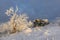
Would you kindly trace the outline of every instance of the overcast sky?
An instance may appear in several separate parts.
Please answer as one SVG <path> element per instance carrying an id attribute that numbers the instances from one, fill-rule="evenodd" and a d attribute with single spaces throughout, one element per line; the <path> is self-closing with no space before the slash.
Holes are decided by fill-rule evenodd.
<path id="1" fill-rule="evenodd" d="M 55 18 L 60 16 L 60 0 L 0 0 L 0 23 L 3 22 L 7 21 L 8 19 L 8 18 L 5 14 L 5 12 L 8 8 L 13 7 L 15 8 L 16 6 L 16 4 L 19 8 L 21 13 L 27 13 L 30 17 L 31 19 L 42 18 L 48 18 L 50 20 L 56 19 Z"/>

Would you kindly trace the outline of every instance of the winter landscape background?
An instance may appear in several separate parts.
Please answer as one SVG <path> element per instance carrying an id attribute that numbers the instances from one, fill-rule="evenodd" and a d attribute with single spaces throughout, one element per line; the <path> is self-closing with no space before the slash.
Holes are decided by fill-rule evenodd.
<path id="1" fill-rule="evenodd" d="M 8 17 L 5 15 L 5 12 L 8 8 L 13 7 L 15 8 L 16 7 L 16 4 L 19 8 L 21 13 L 24 12 L 24 13 L 27 13 L 30 16 L 31 19 L 35 19 L 35 18 L 48 18 L 49 20 L 54 20 L 56 17 L 59 17 L 60 15 L 59 14 L 60 14 L 60 11 L 59 11 L 60 10 L 60 1 L 59 0 L 28 0 L 28 1 L 27 0 L 0 0 L 0 19 L 1 21 L 0 22 L 4 22 L 8 20 Z M 33 18 L 31 18 L 31 17 L 33 17 Z M 5 19 L 5 20 L 2 20 Z M 34 15 L 32 16 L 32 15 Z M 4 17 L 3 17 L 4 16 Z"/>
<path id="2" fill-rule="evenodd" d="M 60 1 L 59 0 L 0 0 L 0 24 L 1 24 L 3 25 L 6 24 L 6 22 L 8 22 L 10 18 L 10 17 L 5 14 L 6 10 L 9 9 L 10 7 L 13 7 L 15 11 L 17 5 L 19 9 L 19 12 L 18 12 L 19 15 L 21 13 L 22 14 L 22 13 L 26 13 L 29 16 L 29 20 L 33 20 L 37 18 L 45 19 L 45 18 L 48 19 L 50 22 L 52 22 L 52 23 L 50 23 L 49 25 L 42 27 L 37 30 L 36 28 L 31 28 L 31 30 L 29 29 L 31 32 L 27 34 L 25 33 L 24 33 L 24 31 L 22 32 L 11 34 L 8 35 L 5 31 L 4 33 L 0 33 L 0 36 L 2 36 L 0 37 L 0 40 L 60 40 L 60 18 L 59 18 L 60 17 L 60 11 L 59 10 L 60 10 Z M 0 31 L 2 30 L 0 26 Z M 8 25 L 8 24 L 7 24 Z M 1 25 L 0 25 L 1 26 Z"/>

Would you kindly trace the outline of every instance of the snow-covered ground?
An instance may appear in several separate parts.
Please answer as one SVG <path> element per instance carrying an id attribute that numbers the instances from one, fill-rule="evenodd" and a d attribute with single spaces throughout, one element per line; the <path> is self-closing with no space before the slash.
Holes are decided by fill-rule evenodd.
<path id="1" fill-rule="evenodd" d="M 60 40 L 60 26 L 59 26 L 56 24 L 57 25 L 53 24 L 54 25 L 50 24 L 44 27 L 38 28 L 39 29 L 35 28 L 30 29 L 33 31 L 29 33 L 25 33 L 24 31 L 22 32 L 12 34 L 0 37 L 0 40 Z"/>

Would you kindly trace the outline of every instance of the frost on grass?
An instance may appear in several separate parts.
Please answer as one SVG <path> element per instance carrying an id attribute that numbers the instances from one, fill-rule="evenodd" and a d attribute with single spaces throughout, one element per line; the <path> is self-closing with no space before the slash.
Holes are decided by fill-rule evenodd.
<path id="1" fill-rule="evenodd" d="M 60 19 L 58 18 L 58 20 L 57 21 L 54 21 L 54 23 L 50 23 L 49 25 L 43 27 L 40 27 L 40 28 L 38 27 L 37 28 L 28 28 L 33 26 L 33 23 L 30 21 L 28 19 L 30 18 L 26 14 L 21 14 L 19 15 L 17 13 L 18 12 L 18 7 L 16 7 L 16 10 L 14 10 L 14 8 L 12 7 L 5 12 L 6 15 L 8 16 L 10 16 L 10 20 L 7 22 L 6 23 L 3 23 L 0 25 L 0 36 L 4 36 L 0 38 L 0 40 L 60 40 L 60 25 L 59 24 L 60 24 Z M 15 35 L 14 34 L 11 34 L 10 36 L 7 36 L 7 37 L 5 35 L 7 35 L 11 33 L 16 33 Z M 24 35 L 29 33 L 32 33 L 28 35 Z M 21 32 L 21 31 L 24 31 L 24 32 Z M 24 33 L 26 33 L 24 34 Z M 46 20 L 47 21 L 47 20 Z M 17 32 L 17 33 L 16 32 Z M 19 33 L 18 33 L 19 32 Z M 4 37 L 5 36 L 5 37 Z"/>
<path id="2" fill-rule="evenodd" d="M 18 8 L 17 6 L 15 11 L 13 7 L 12 7 L 6 11 L 5 14 L 8 16 L 10 16 L 10 20 L 7 22 L 0 25 L 1 26 L 0 29 L 1 33 L 3 31 L 8 31 L 8 33 L 14 33 L 22 31 L 26 29 L 27 29 L 33 25 L 33 23 L 27 19 L 30 18 L 25 14 L 21 14 L 19 15 L 17 14 Z"/>

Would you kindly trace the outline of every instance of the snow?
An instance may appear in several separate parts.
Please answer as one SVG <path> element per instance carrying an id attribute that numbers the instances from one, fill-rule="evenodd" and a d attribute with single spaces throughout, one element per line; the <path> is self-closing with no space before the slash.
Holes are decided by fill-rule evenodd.
<path id="1" fill-rule="evenodd" d="M 16 33 L 4 36 L 0 37 L 0 40 L 60 40 L 60 26 L 56 25 L 51 25 L 49 26 L 50 25 L 43 27 L 39 28 L 39 30 L 35 29 L 37 28 L 32 28 L 32 32 L 31 32 L 27 34 L 26 34 L 23 32 Z"/>

